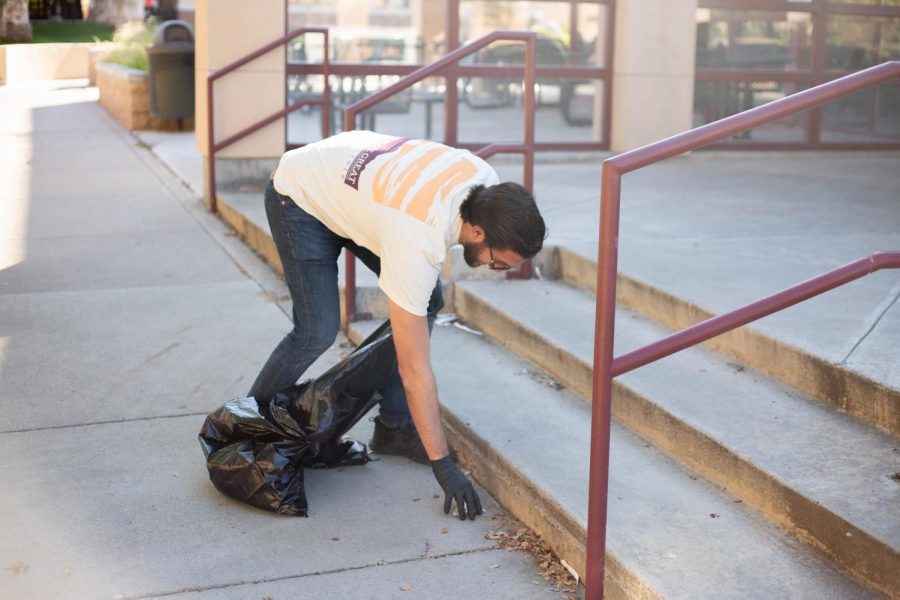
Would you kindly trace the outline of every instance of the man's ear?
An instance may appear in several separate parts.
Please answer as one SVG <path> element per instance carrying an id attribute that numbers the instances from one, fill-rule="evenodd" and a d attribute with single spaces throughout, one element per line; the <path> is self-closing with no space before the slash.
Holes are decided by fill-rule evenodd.
<path id="1" fill-rule="evenodd" d="M 471 225 L 471 231 L 472 241 L 476 243 L 480 243 L 484 241 L 485 235 L 484 230 L 480 226 L 476 225 Z"/>

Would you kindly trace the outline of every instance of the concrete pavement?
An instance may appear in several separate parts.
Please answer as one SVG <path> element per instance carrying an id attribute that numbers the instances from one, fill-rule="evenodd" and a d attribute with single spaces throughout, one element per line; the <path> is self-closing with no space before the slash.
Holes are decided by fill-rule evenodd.
<path id="1" fill-rule="evenodd" d="M 194 195 L 137 140 L 118 126 L 97 104 L 97 90 L 77 80 L 0 88 L 0 446 L 0 479 L 5 483 L 0 505 L 0 596 L 12 598 L 296 598 L 300 597 L 429 598 L 560 598 L 539 576 L 535 565 L 522 555 L 496 549 L 485 533 L 500 526 L 498 505 L 482 490 L 489 517 L 464 523 L 442 515 L 439 489 L 428 468 L 387 456 L 365 466 L 307 473 L 311 519 L 284 518 L 250 508 L 220 495 L 209 483 L 196 435 L 205 414 L 245 391 L 265 357 L 289 326 L 283 283 L 219 221 L 205 213 Z M 344 350 L 338 342 L 314 367 L 317 372 L 335 362 Z M 371 424 L 364 419 L 352 433 L 367 442 Z"/>

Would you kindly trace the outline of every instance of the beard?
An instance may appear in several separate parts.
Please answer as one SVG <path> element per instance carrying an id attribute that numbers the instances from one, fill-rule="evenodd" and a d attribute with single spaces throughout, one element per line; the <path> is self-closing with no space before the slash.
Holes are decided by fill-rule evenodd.
<path id="1" fill-rule="evenodd" d="M 472 242 L 463 244 L 464 252 L 464 260 L 469 267 L 476 268 L 480 266 L 479 256 L 484 248 L 484 243 L 479 243 Z"/>

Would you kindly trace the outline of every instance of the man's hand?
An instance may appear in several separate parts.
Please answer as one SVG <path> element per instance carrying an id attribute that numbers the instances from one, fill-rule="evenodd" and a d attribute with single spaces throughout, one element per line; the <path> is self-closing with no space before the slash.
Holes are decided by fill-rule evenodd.
<path id="1" fill-rule="evenodd" d="M 484 513 L 478 496 L 471 482 L 461 471 L 448 454 L 443 458 L 431 461 L 434 474 L 445 494 L 444 509 L 445 515 L 450 512 L 452 501 L 456 501 L 457 509 L 460 520 L 470 519 L 474 520 L 476 516 Z"/>

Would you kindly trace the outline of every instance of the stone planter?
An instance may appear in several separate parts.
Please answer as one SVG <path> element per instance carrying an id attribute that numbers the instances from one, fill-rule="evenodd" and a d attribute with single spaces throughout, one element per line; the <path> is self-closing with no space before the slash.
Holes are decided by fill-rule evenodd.
<path id="1" fill-rule="evenodd" d="M 96 65 L 96 83 L 100 93 L 100 104 L 125 126 L 129 130 L 151 129 L 155 130 L 178 131 L 177 119 L 162 119 L 151 116 L 149 112 L 149 93 L 148 76 L 146 72 L 107 62 L 101 62 Z M 192 130 L 194 126 L 194 118 L 183 119 L 183 130 Z"/>

